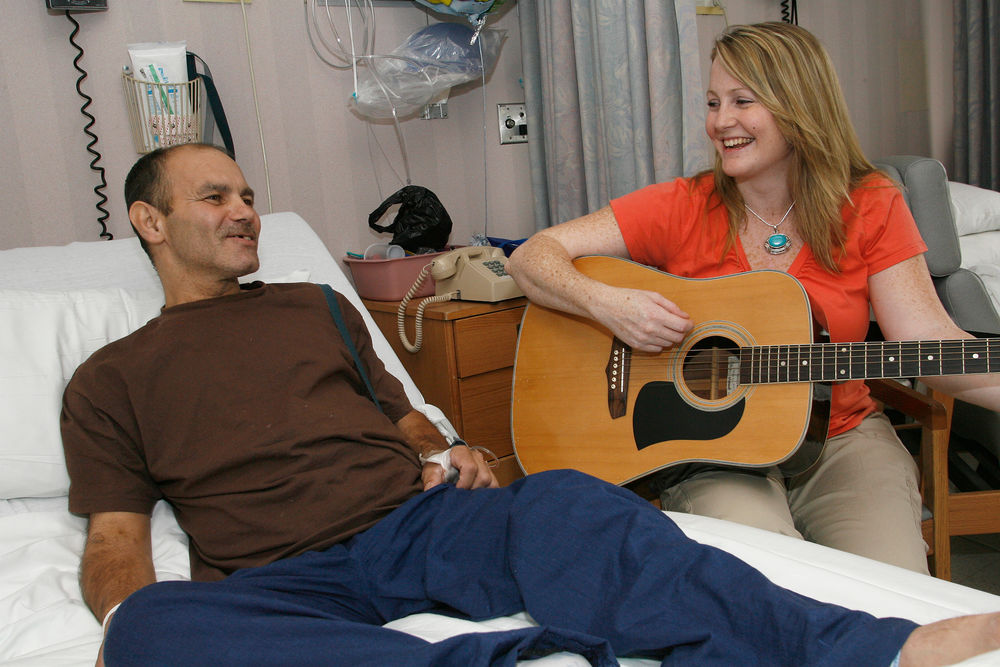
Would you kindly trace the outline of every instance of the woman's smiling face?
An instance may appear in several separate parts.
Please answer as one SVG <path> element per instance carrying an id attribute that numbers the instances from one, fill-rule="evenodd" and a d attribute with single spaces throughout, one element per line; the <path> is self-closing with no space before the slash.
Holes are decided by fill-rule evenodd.
<path id="1" fill-rule="evenodd" d="M 707 101 L 706 131 L 720 157 L 723 171 L 738 183 L 747 182 L 759 174 L 777 169 L 786 171 L 791 164 L 792 149 L 782 134 L 772 113 L 762 105 L 751 91 L 729 73 L 717 58 L 712 64 Z"/>

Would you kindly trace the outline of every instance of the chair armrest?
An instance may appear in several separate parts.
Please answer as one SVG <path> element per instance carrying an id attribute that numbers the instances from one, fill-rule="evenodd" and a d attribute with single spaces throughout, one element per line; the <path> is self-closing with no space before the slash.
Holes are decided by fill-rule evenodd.
<path id="1" fill-rule="evenodd" d="M 881 379 L 874 379 L 866 381 L 875 400 L 893 408 L 931 429 L 945 428 L 947 424 L 948 414 L 945 406 L 934 398 L 893 380 Z"/>

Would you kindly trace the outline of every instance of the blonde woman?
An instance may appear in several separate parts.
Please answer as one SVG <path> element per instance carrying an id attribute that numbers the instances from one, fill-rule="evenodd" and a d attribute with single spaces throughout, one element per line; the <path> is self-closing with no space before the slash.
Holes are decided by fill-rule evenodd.
<path id="1" fill-rule="evenodd" d="M 588 254 L 620 256 L 684 277 L 707 278 L 760 269 L 783 270 L 798 279 L 807 292 L 816 322 L 835 341 L 864 341 L 872 311 L 888 340 L 947 339 L 970 337 L 953 324 L 936 297 L 923 256 L 926 249 L 899 190 L 864 157 L 853 129 L 834 69 L 821 43 L 808 31 L 782 22 L 732 27 L 716 39 L 707 94 L 706 132 L 715 149 L 714 169 L 691 178 L 653 185 L 616 200 L 599 211 L 537 233 L 510 258 L 509 270 L 533 302 L 597 320 L 633 349 L 655 353 L 680 342 L 694 324 L 667 294 L 614 287 L 592 280 L 574 269 L 571 259 Z M 781 475 L 705 466 L 670 469 L 661 482 L 663 508 L 724 518 L 798 537 L 926 573 L 926 547 L 920 533 L 921 504 L 915 465 L 861 380 L 834 385 L 829 436 L 820 459 L 809 470 L 785 480 Z M 995 409 L 1000 406 L 996 375 L 927 378 L 927 383 L 957 397 Z M 781 303 L 760 303 L 762 317 L 781 317 Z"/>

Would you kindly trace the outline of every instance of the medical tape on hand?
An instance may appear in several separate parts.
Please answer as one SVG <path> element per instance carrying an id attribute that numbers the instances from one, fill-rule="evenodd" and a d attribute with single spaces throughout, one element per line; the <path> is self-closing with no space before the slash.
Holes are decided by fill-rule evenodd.
<path id="1" fill-rule="evenodd" d="M 449 449 L 434 454 L 427 457 L 420 455 L 419 458 L 421 464 L 434 463 L 441 466 L 445 472 L 445 483 L 451 483 L 457 481 L 460 472 L 451 464 L 451 450 Z"/>
<path id="2" fill-rule="evenodd" d="M 451 483 L 456 482 L 459 476 L 459 471 L 451 463 L 450 449 L 434 454 L 428 457 L 420 456 L 419 459 L 422 464 L 428 463 L 434 463 L 441 466 L 445 472 L 445 483 Z"/>

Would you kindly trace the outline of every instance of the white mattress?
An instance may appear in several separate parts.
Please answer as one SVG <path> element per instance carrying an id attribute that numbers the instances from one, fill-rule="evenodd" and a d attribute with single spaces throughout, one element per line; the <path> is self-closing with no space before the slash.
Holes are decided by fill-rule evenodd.
<path id="1" fill-rule="evenodd" d="M 65 497 L 0 499 L 0 664 L 27 667 L 93 666 L 101 635 L 100 627 L 82 600 L 76 575 L 84 542 L 85 520 L 67 513 Z M 775 582 L 813 597 L 884 616 L 901 616 L 923 623 L 962 614 L 1000 610 L 1000 598 L 987 594 L 797 540 L 722 521 L 687 515 L 671 515 L 689 536 L 731 552 L 762 571 Z M 157 278 L 134 238 L 119 241 L 78 243 L 56 248 L 31 248 L 0 251 L 0 288 L 20 290 L 59 290 L 124 286 L 136 290 L 158 290 Z M 261 250 L 262 271 L 254 276 L 270 281 L 305 271 L 312 282 L 326 282 L 349 295 L 368 320 L 376 349 L 391 372 L 401 378 L 413 405 L 421 406 L 443 432 L 454 432 L 438 409 L 423 405 L 423 398 L 371 320 L 346 277 L 306 222 L 293 213 L 264 215 Z M 158 579 L 186 578 L 189 574 L 186 541 L 167 505 L 161 503 L 153 513 L 154 560 Z M 478 624 L 425 613 L 393 622 L 390 626 L 435 641 L 464 632 L 508 629 L 532 622 L 523 614 Z M 532 661 L 532 665 L 566 665 L 587 664 L 581 658 L 564 654 Z M 962 663 L 969 665 L 1000 665 L 1000 651 Z M 625 665 L 652 665 L 651 661 L 623 660 Z"/>

